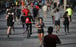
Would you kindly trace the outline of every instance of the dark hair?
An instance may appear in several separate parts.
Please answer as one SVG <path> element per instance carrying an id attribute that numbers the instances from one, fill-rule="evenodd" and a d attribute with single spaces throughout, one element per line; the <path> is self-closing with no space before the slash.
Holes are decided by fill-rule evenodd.
<path id="1" fill-rule="evenodd" d="M 52 34 L 53 30 L 53 28 L 54 27 L 50 26 L 48 28 L 48 32 L 47 30 L 48 34 Z"/>
<path id="2" fill-rule="evenodd" d="M 41 16 L 40 18 L 39 16 L 38 21 L 41 19 L 43 22 L 43 18 Z"/>
<path id="3" fill-rule="evenodd" d="M 57 12 L 59 12 L 59 9 L 56 9 Z"/>
<path id="4" fill-rule="evenodd" d="M 66 16 L 68 12 L 66 11 L 63 16 L 63 17 L 67 17 Z"/>

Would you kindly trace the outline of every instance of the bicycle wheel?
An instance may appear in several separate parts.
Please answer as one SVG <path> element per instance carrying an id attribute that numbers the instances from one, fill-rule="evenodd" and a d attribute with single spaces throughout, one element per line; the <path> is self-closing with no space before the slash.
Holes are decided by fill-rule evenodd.
<path id="1" fill-rule="evenodd" d="M 30 38 L 30 32 L 28 28 L 27 33 L 27 38 Z"/>

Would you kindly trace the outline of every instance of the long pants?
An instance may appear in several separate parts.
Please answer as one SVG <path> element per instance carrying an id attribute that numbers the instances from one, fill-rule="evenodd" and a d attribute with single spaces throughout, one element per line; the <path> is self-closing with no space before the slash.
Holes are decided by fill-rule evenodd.
<path id="1" fill-rule="evenodd" d="M 30 33 L 31 35 L 32 33 L 32 24 L 26 24 L 26 29 L 27 31 L 29 27 Z"/>
<path id="2" fill-rule="evenodd" d="M 67 25 L 64 25 L 64 29 L 66 33 L 66 29 L 68 33 L 69 31 L 69 24 L 65 24 Z"/>
<path id="3" fill-rule="evenodd" d="M 70 15 L 70 22 L 72 22 L 72 19 Z"/>

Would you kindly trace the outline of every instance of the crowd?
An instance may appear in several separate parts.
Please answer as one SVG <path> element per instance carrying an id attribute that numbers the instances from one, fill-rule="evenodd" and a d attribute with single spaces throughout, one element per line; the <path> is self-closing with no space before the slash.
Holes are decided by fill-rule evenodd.
<path id="1" fill-rule="evenodd" d="M 6 15 L 6 17 L 8 29 L 7 28 L 7 33 L 8 39 L 11 34 L 11 30 L 12 28 L 15 33 L 14 23 L 17 22 L 18 25 L 21 21 L 22 25 L 22 27 L 24 30 L 23 34 L 27 32 L 25 31 L 29 31 L 27 30 L 31 31 L 29 33 L 30 36 L 27 36 L 27 38 L 30 38 L 32 34 L 32 24 L 34 24 L 37 29 L 38 27 L 38 35 L 40 42 L 40 47 L 42 47 L 43 44 L 44 46 L 45 47 L 52 47 L 50 46 L 55 47 L 56 47 L 56 43 L 60 43 L 60 42 L 59 38 L 55 35 L 52 34 L 53 30 L 53 27 L 52 26 L 48 27 L 48 32 L 47 30 L 48 33 L 49 34 L 44 37 L 44 32 L 45 22 L 44 24 L 43 19 L 46 19 L 47 17 L 47 12 L 49 11 L 53 11 L 49 13 L 51 13 L 52 20 L 53 22 L 51 23 L 55 24 L 55 29 L 57 34 L 60 30 L 60 20 L 61 16 L 59 10 L 59 5 L 55 4 L 57 3 L 49 2 L 44 3 L 46 4 L 43 3 L 42 5 L 41 1 L 36 1 L 32 2 L 28 2 L 26 5 L 26 6 L 22 4 L 22 9 L 18 8 L 20 7 L 15 4 L 11 3 L 12 4 L 8 6 L 6 10 L 7 17 Z M 72 22 L 72 18 L 71 17 L 73 13 L 73 10 L 69 7 L 71 6 L 67 7 L 67 8 L 62 18 L 63 18 L 64 32 L 65 30 L 66 34 L 70 32 L 69 29 L 70 22 Z M 42 9 L 44 14 L 44 17 L 40 17 L 39 14 L 40 16 L 39 11 L 41 9 Z M 32 10 L 30 12 L 29 6 Z M 67 28 L 67 32 L 66 30 Z"/>

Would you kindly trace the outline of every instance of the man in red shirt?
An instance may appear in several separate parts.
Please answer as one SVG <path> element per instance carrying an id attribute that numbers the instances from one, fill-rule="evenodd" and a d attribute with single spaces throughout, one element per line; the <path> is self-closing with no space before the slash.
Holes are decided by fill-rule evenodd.
<path id="1" fill-rule="evenodd" d="M 44 44 L 43 42 L 44 46 L 45 47 L 56 47 L 57 42 L 58 43 L 61 43 L 60 40 L 57 35 L 52 34 L 53 30 L 53 27 L 50 26 L 48 29 L 48 36 L 47 34 L 44 38 L 44 42 L 43 40 Z"/>
<path id="2" fill-rule="evenodd" d="M 23 15 L 27 16 L 29 12 L 28 6 L 24 7 L 26 8 L 23 8 L 22 13 L 23 11 Z"/>
<path id="3" fill-rule="evenodd" d="M 21 18 L 22 24 L 23 29 L 25 30 L 25 17 L 28 16 L 29 10 L 27 6 L 25 7 L 24 7 L 22 11 L 23 15 Z"/>

